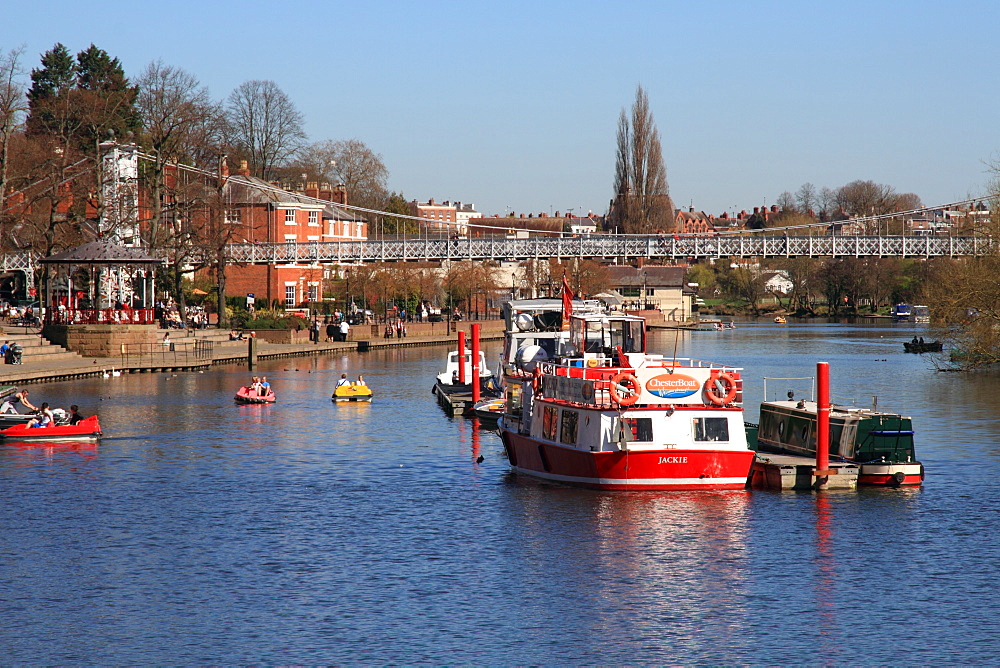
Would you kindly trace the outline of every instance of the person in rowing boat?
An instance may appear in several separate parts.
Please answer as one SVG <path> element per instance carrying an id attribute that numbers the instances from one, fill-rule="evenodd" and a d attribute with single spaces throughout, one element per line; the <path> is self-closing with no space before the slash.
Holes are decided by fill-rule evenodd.
<path id="1" fill-rule="evenodd" d="M 39 408 L 30 403 L 28 399 L 29 390 L 25 389 L 15 393 L 10 400 L 4 401 L 0 408 L 0 413 L 20 413 L 17 409 L 17 404 L 21 404 L 28 412 L 38 412 Z"/>
<path id="2" fill-rule="evenodd" d="M 37 428 L 54 426 L 54 418 L 47 402 L 43 402 L 39 411 L 39 415 L 31 420 L 27 425 L 28 428 Z"/>
<path id="3" fill-rule="evenodd" d="M 79 407 L 76 405 L 71 405 L 69 414 L 68 419 L 70 425 L 76 425 L 85 418 L 79 413 Z"/>
<path id="4" fill-rule="evenodd" d="M 341 387 L 350 386 L 350 382 L 347 377 L 346 373 L 343 373 L 341 377 L 338 382 L 336 387 Z"/>
<path id="5" fill-rule="evenodd" d="M 358 386 L 366 386 L 366 383 L 363 377 L 363 375 L 359 375 L 358 378 L 357 382 L 355 384 Z"/>
<path id="6" fill-rule="evenodd" d="M 268 396 L 271 392 L 271 385 L 267 380 L 266 376 L 261 377 L 259 385 L 260 389 L 259 392 L 261 396 Z"/>

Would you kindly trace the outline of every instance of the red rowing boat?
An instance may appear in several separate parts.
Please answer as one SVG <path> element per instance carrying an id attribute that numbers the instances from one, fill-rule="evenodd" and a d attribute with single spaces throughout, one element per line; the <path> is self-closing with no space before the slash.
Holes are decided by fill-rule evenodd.
<path id="1" fill-rule="evenodd" d="M 29 427 L 25 425 L 16 425 L 0 431 L 0 437 L 7 441 L 42 441 L 51 442 L 66 441 L 97 440 L 102 434 L 98 417 L 94 415 L 84 419 L 74 425 L 70 425 L 39 427 Z"/>

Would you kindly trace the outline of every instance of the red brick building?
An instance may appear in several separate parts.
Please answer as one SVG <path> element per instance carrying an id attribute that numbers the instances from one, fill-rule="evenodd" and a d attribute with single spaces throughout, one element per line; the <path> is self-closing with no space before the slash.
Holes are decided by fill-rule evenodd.
<path id="1" fill-rule="evenodd" d="M 240 225 L 234 242 L 265 243 L 298 242 L 360 241 L 368 238 L 368 224 L 361 216 L 341 206 L 347 204 L 347 193 L 344 189 L 310 183 L 298 191 L 290 191 L 250 176 L 244 161 L 236 174 L 229 176 L 223 171 L 227 201 L 227 221 Z M 231 295 L 254 294 L 256 304 L 271 304 L 277 300 L 288 308 L 323 299 L 324 279 L 338 274 L 338 266 L 313 263 L 278 263 L 266 265 L 232 265 L 227 268 L 227 292 Z"/>

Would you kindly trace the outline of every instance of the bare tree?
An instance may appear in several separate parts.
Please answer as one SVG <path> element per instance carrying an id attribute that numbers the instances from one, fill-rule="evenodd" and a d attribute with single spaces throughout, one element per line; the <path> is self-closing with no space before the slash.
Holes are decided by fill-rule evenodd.
<path id="1" fill-rule="evenodd" d="M 810 211 L 814 213 L 819 205 L 819 196 L 816 191 L 815 187 L 812 183 L 806 182 L 800 186 L 795 195 L 798 209 L 804 213 L 809 213 Z"/>
<path id="2" fill-rule="evenodd" d="M 819 196 L 819 201 L 821 220 L 832 220 L 836 218 L 837 213 L 836 192 L 828 187 L 821 188 Z"/>
<path id="3" fill-rule="evenodd" d="M 330 183 L 345 185 L 351 203 L 365 208 L 382 209 L 389 196 L 387 185 L 389 172 L 382 160 L 382 156 L 369 148 L 365 143 L 358 139 L 330 140 L 314 143 L 302 150 L 298 164 L 302 166 L 303 171 Z"/>
<path id="4" fill-rule="evenodd" d="M 269 180 L 275 169 L 295 156 L 306 137 L 303 127 L 304 118 L 284 92 L 271 80 L 250 80 L 240 85 L 229 95 L 228 110 L 230 141 L 235 147 L 246 154 L 252 173 L 262 179 Z"/>
<path id="5" fill-rule="evenodd" d="M 618 124 L 616 169 L 614 187 L 615 194 L 609 214 L 612 226 L 618 231 L 626 233 L 645 233 L 670 230 L 673 226 L 674 208 L 668 189 L 659 134 L 649 108 L 648 98 L 643 88 L 638 85 L 630 116 L 622 109 Z"/>
<path id="6" fill-rule="evenodd" d="M 0 218 L 6 208 L 6 197 L 8 189 L 9 157 L 12 137 L 15 131 L 21 126 L 27 110 L 25 93 L 24 70 L 20 63 L 26 47 L 22 46 L 11 50 L 5 54 L 0 55 Z"/>
<path id="7" fill-rule="evenodd" d="M 784 191 L 778 198 L 776 203 L 780 211 L 785 212 L 797 212 L 797 201 L 790 191 Z"/>
<path id="8" fill-rule="evenodd" d="M 171 197 L 165 179 L 165 171 L 168 164 L 183 161 L 197 162 L 194 157 L 202 148 L 207 138 L 202 130 L 211 124 L 211 119 L 221 116 L 218 106 L 212 103 L 207 90 L 194 76 L 179 68 L 165 65 L 159 60 L 148 64 L 137 81 L 140 90 L 137 103 L 144 122 L 143 141 L 152 151 L 154 159 L 150 175 L 152 212 L 146 240 L 150 249 L 156 249 L 161 243 L 161 237 L 164 201 Z M 217 153 L 218 137 L 210 142 Z"/>

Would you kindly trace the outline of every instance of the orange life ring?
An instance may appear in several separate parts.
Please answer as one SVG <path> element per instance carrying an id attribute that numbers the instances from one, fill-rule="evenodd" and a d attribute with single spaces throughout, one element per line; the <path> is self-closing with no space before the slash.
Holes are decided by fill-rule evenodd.
<path id="1" fill-rule="evenodd" d="M 533 371 L 532 380 L 532 389 L 535 394 L 539 393 L 541 389 L 542 379 L 542 372 L 540 368 L 536 366 Z"/>
<path id="2" fill-rule="evenodd" d="M 723 406 L 732 402 L 737 393 L 737 383 L 735 378 L 731 375 L 727 373 L 720 373 L 709 378 L 704 387 L 705 394 L 709 401 L 714 404 L 719 406 Z"/>
<path id="3" fill-rule="evenodd" d="M 610 381 L 610 391 L 611 399 L 620 405 L 625 406 L 629 406 L 635 404 L 639 397 L 641 389 L 639 382 L 633 375 L 623 372 L 612 377 Z M 621 392 L 621 386 L 627 386 L 631 393 L 623 395 Z"/>

